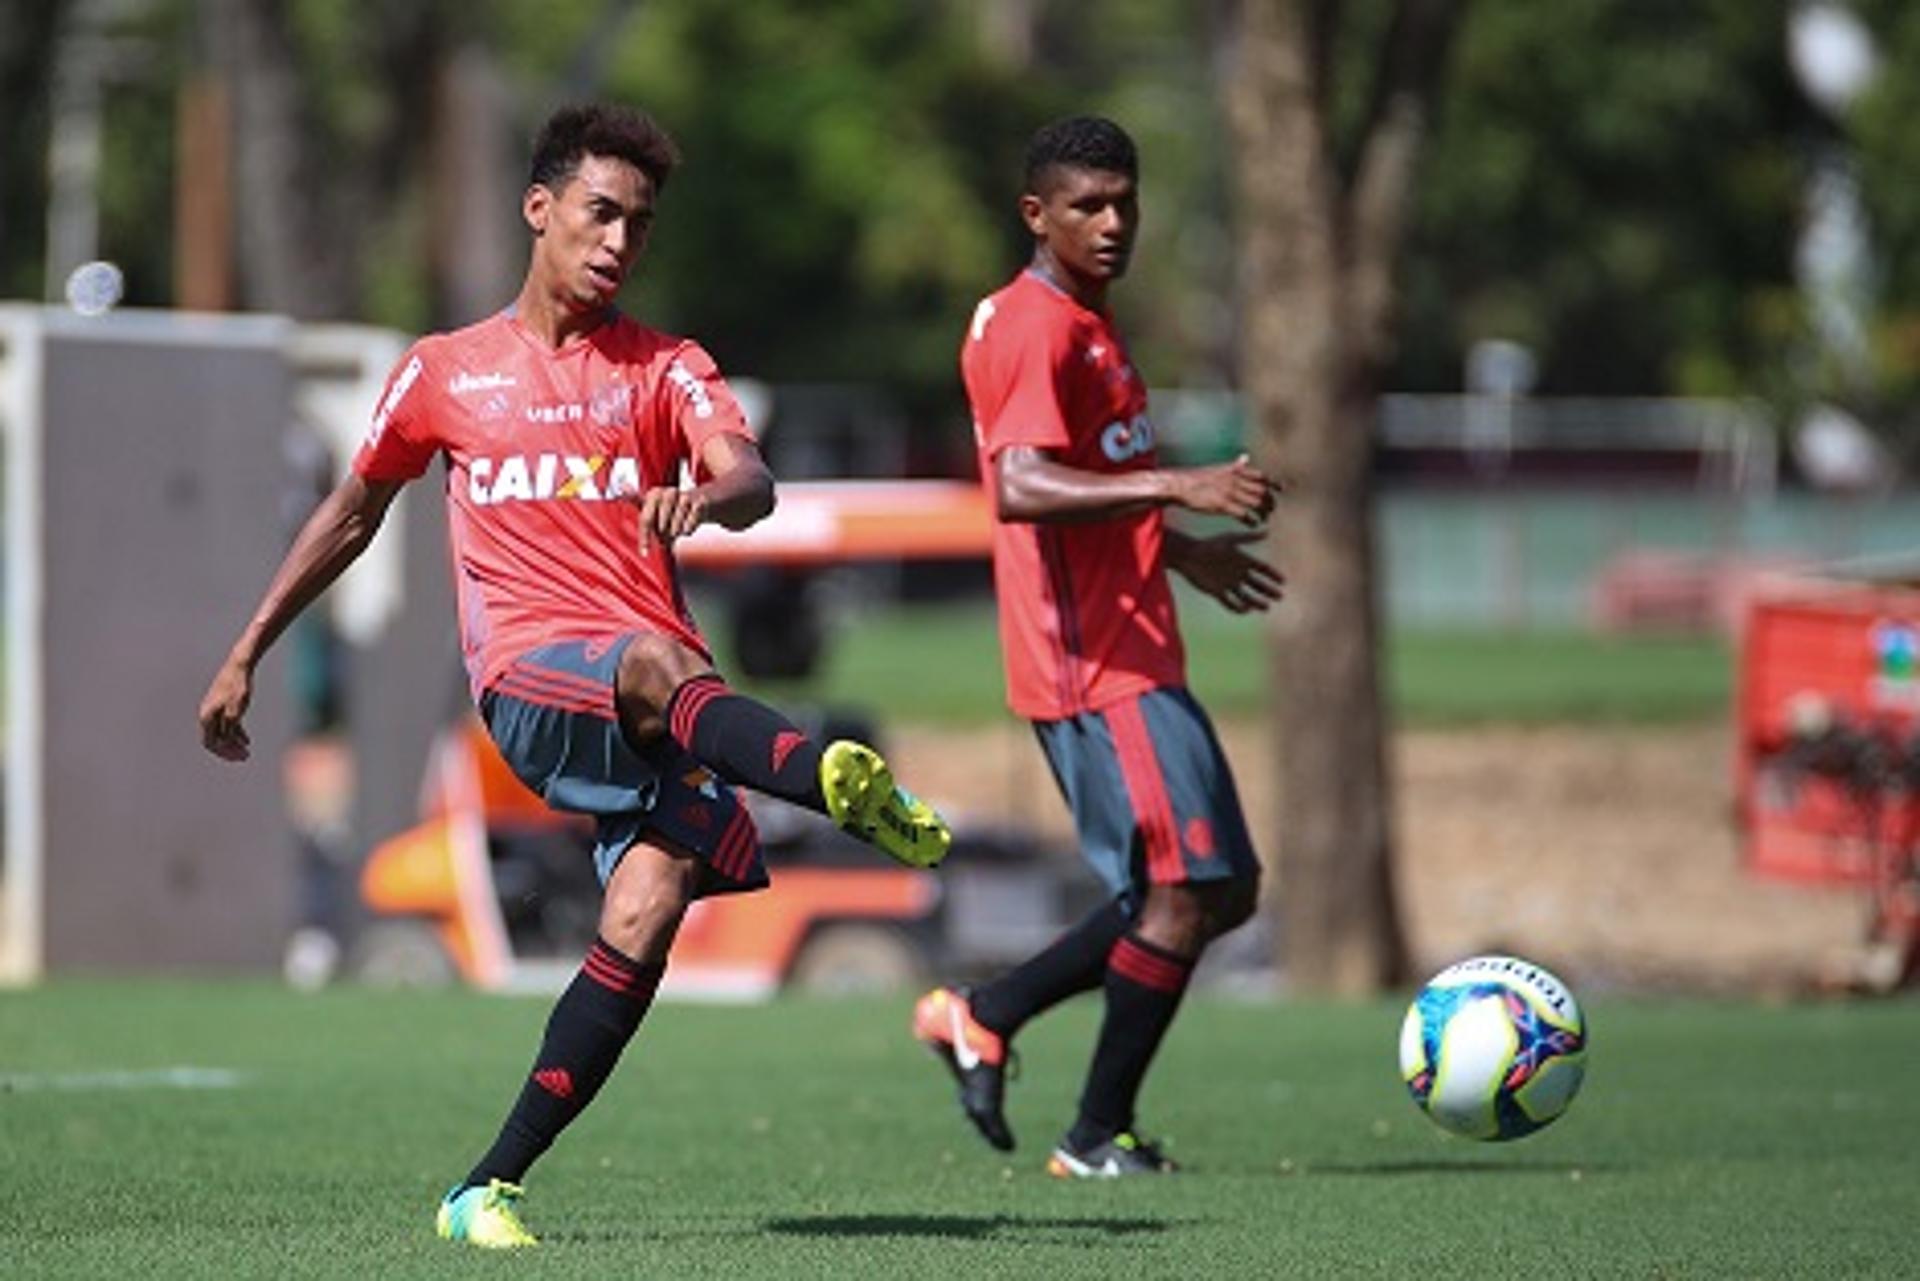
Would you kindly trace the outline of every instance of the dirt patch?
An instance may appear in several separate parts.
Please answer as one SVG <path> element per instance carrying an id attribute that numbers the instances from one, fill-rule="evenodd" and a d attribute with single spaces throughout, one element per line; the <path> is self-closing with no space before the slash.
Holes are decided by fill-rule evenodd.
<path id="1" fill-rule="evenodd" d="M 1541 728 L 1403 732 L 1395 747 L 1399 884 L 1410 945 L 1422 972 L 1478 950 L 1510 950 L 1549 964 L 1581 987 L 1618 986 L 1785 992 L 1821 985 L 1856 962 L 1867 910 L 1856 890 L 1786 885 L 1760 880 L 1741 868 L 1731 815 L 1730 732 L 1720 725 L 1676 728 Z M 1008 725 L 973 731 L 896 731 L 890 738 L 905 778 L 961 815 L 1026 823 L 1066 842 L 1071 830 L 1039 749 L 1024 726 Z M 1258 841 L 1269 851 L 1285 828 L 1271 787 L 1271 748 L 1257 725 L 1222 729 Z"/>

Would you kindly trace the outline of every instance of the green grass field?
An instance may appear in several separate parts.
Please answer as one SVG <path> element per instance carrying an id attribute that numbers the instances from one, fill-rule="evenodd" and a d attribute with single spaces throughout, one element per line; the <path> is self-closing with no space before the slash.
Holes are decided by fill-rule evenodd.
<path id="1" fill-rule="evenodd" d="M 1416 725 L 1597 721 L 1652 723 L 1696 720 L 1726 715 L 1734 661 L 1724 641 L 1703 637 L 1613 637 L 1568 631 L 1469 632 L 1398 630 L 1389 639 L 1386 656 L 1387 689 L 1400 722 Z M 1004 715 L 998 642 L 990 607 L 984 604 L 890 609 L 837 627 L 823 672 L 803 686 L 761 685 L 771 697 L 884 706 L 894 720 L 959 724 L 982 723 Z M 1181 608 L 1193 688 L 1216 718 L 1260 716 L 1267 705 L 1269 678 L 1266 638 L 1259 621 L 1227 615 L 1204 601 L 1186 600 Z"/>
<path id="2" fill-rule="evenodd" d="M 1587 1089 L 1557 1126 L 1511 1146 L 1445 1137 L 1411 1108 L 1395 1075 L 1398 1006 L 1191 1002 L 1147 1090 L 1145 1116 L 1190 1168 L 1173 1178 L 1117 1186 L 1059 1185 L 1038 1171 L 1045 1144 L 1067 1117 L 1097 1007 L 1082 999 L 1027 1032 L 1010 1114 L 1025 1143 L 1011 1162 L 987 1150 L 958 1119 L 943 1072 L 904 1036 L 907 1000 L 659 1008 L 595 1108 L 533 1174 L 526 1217 L 547 1242 L 535 1256 L 476 1256 L 431 1237 L 432 1203 L 490 1136 L 527 1062 L 548 1006 L 543 1000 L 332 991 L 303 997 L 272 987 L 66 984 L 0 998 L 0 1143 L 6 1170 L 0 1277 L 466 1276 L 951 1277 L 1582 1276 L 1672 1277 L 1913 1276 L 1920 1265 L 1912 1223 L 1920 1195 L 1920 1008 L 1913 1001 L 1795 1006 L 1589 1000 L 1594 1046 Z M 237 1073 L 231 1089 L 164 1089 L 129 1073 L 184 1065 Z"/>

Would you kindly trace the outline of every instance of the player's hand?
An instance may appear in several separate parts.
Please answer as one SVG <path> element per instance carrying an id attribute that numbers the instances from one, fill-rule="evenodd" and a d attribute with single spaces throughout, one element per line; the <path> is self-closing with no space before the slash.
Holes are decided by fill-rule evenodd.
<path id="1" fill-rule="evenodd" d="M 676 540 L 693 532 L 706 520 L 708 513 L 708 499 L 702 488 L 657 487 L 644 491 L 637 500 L 640 510 L 640 548 L 643 553 L 650 551 L 656 538 L 670 548 Z"/>
<path id="2" fill-rule="evenodd" d="M 1259 527 L 1272 512 L 1281 486 L 1252 463 L 1249 455 L 1243 453 L 1230 463 L 1180 470 L 1179 504 L 1195 511 L 1228 516 L 1249 527 Z"/>
<path id="3" fill-rule="evenodd" d="M 230 761 L 244 761 L 250 756 L 250 741 L 242 721 L 250 703 L 252 678 L 251 670 L 243 664 L 230 659 L 221 668 L 214 678 L 202 700 L 198 715 L 204 747 L 215 755 Z"/>
<path id="4" fill-rule="evenodd" d="M 1196 587 L 1217 600 L 1233 613 L 1264 612 L 1284 595 L 1284 576 L 1268 562 L 1245 551 L 1246 546 L 1264 537 L 1258 532 L 1228 532 L 1209 537 L 1184 539 L 1178 555 L 1169 557 L 1168 563 Z"/>

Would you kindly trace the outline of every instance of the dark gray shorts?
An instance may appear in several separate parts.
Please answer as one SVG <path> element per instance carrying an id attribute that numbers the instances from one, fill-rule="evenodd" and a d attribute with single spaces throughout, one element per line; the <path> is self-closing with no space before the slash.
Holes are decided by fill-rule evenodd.
<path id="1" fill-rule="evenodd" d="M 1141 895 L 1147 885 L 1215 881 L 1257 876 L 1259 868 L 1228 764 L 1205 712 L 1184 688 L 1158 688 L 1136 697 L 1067 719 L 1034 722 L 1037 736 L 1071 810 L 1083 855 L 1116 895 Z"/>
<path id="2" fill-rule="evenodd" d="M 480 699 L 481 714 L 490 735 L 516 776 L 554 809 L 588 815 L 596 820 L 595 868 L 604 886 L 628 848 L 645 834 L 653 834 L 698 856 L 706 866 L 699 894 L 761 889 L 769 883 L 756 829 L 737 792 L 668 738 L 642 756 L 629 744 L 619 726 L 615 700 L 615 674 L 630 636 L 553 643 L 523 654 Z"/>

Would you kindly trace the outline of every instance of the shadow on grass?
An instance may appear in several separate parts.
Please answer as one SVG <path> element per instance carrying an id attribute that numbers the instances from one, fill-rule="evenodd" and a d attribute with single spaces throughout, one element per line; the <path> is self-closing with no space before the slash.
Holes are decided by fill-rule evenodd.
<path id="1" fill-rule="evenodd" d="M 1164 1233 L 1177 1226 L 1165 1220 L 1113 1218 L 1032 1218 L 1001 1215 L 986 1216 L 877 1214 L 774 1218 L 761 1225 L 769 1233 L 818 1237 L 857 1237 L 908 1236 L 963 1240 L 979 1240 L 998 1237 L 1016 1239 L 1031 1234 L 1076 1233 L 1112 1237 Z"/>
<path id="2" fill-rule="evenodd" d="M 1411 1160 L 1353 1163 L 1313 1164 L 1301 1169 L 1298 1173 L 1305 1176 L 1342 1175 L 1366 1177 L 1439 1174 L 1446 1175 L 1489 1175 L 1551 1177 L 1563 1179 L 1614 1172 L 1615 1167 L 1594 1162 L 1560 1163 L 1513 1161 L 1415 1159 Z"/>

